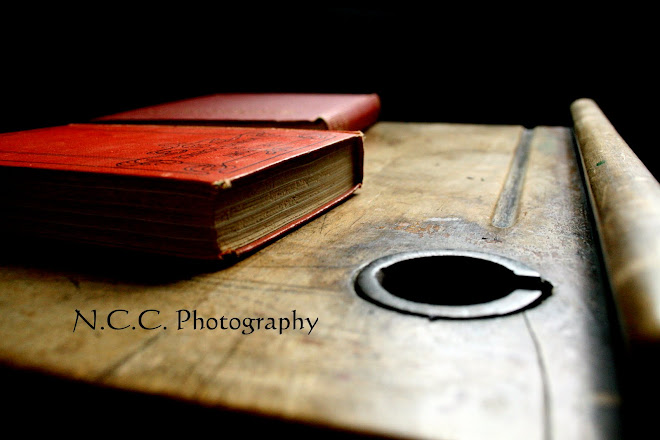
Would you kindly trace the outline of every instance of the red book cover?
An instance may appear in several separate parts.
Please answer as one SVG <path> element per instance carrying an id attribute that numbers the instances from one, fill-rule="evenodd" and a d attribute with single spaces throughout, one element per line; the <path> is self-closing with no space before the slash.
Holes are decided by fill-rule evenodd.
<path id="1" fill-rule="evenodd" d="M 136 109 L 97 118 L 92 122 L 119 123 L 139 123 L 191 125 L 224 125 L 265 126 L 333 130 L 363 131 L 377 121 L 382 106 L 378 94 L 315 94 L 293 93 L 233 93 L 231 94 L 217 94 L 178 101 Z"/>
<path id="2" fill-rule="evenodd" d="M 292 129 L 151 125 L 72 124 L 63 126 L 0 134 L 1 202 L 5 208 L 4 226 L 17 228 L 28 233 L 197 258 L 220 258 L 253 250 L 330 208 L 349 196 L 362 184 L 363 145 L 361 133 Z"/>

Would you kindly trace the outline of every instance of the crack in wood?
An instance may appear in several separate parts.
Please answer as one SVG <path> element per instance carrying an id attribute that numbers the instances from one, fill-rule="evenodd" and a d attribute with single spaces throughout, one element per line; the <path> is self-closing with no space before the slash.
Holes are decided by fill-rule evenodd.
<path id="1" fill-rule="evenodd" d="M 109 367 L 104 370 L 96 377 L 96 381 L 104 382 L 132 358 L 137 355 L 143 351 L 161 337 L 165 332 L 158 332 L 158 333 L 142 342 L 140 345 L 114 363 Z"/>
<path id="2" fill-rule="evenodd" d="M 535 353 L 537 360 L 542 386 L 542 400 L 543 422 L 543 439 L 548 440 L 552 439 L 551 412 L 551 406 L 548 375 L 539 341 L 528 317 L 526 312 L 523 312 L 523 318 L 533 344 Z"/>

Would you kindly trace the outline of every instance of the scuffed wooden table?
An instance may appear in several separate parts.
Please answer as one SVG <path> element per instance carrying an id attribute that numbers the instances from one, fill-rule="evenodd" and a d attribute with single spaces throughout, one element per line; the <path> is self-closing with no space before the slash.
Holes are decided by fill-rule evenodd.
<path id="1" fill-rule="evenodd" d="M 220 267 L 49 243 L 7 247 L 0 257 L 0 353 L 6 385 L 13 383 L 14 412 L 31 411 L 33 419 L 48 415 L 68 427 L 89 419 L 116 428 L 130 418 L 144 421 L 143 428 L 196 427 L 202 420 L 224 433 L 234 422 L 245 435 L 267 426 L 268 432 L 283 431 L 446 439 L 600 439 L 620 436 L 620 397 L 607 291 L 571 130 L 561 127 L 532 128 L 526 165 L 515 165 L 514 154 L 525 129 L 519 126 L 380 122 L 365 133 L 365 179 L 363 188 L 343 204 L 233 266 Z M 382 307 L 357 295 L 353 282 L 360 269 L 377 258 L 401 252 L 443 249 L 475 251 L 511 258 L 536 271 L 554 287 L 545 300 L 511 314 L 480 319 L 431 319 Z M 493 227 L 493 215 L 512 165 L 523 174 L 511 227 Z M 482 275 L 470 268 L 446 274 L 440 264 L 434 272 L 436 295 L 470 299 L 469 281 Z M 296 311 L 306 328 L 266 329 L 267 318 L 291 318 Z M 178 324 L 180 309 L 204 319 L 205 329 L 194 329 L 192 320 Z M 243 318 L 263 318 L 262 328 L 244 332 Z M 96 329 L 82 321 L 77 311 L 91 323 L 96 310 Z"/>

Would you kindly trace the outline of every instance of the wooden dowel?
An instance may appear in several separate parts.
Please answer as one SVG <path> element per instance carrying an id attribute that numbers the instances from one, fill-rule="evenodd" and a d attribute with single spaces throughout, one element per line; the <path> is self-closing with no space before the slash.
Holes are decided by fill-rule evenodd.
<path id="1" fill-rule="evenodd" d="M 626 339 L 631 345 L 651 345 L 656 347 L 660 342 L 660 184 L 622 138 L 595 102 L 590 99 L 579 99 L 571 105 L 574 127 L 593 208 L 603 252 L 603 256 Z"/>

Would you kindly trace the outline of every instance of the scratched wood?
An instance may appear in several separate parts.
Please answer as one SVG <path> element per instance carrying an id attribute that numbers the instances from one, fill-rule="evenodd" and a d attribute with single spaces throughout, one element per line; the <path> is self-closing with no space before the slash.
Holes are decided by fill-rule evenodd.
<path id="1" fill-rule="evenodd" d="M 365 134 L 365 186 L 345 203 L 231 267 L 221 267 L 69 248 L 63 244 L 41 248 L 13 248 L 2 253 L 0 269 L 0 357 L 3 364 L 105 387 L 176 399 L 213 411 L 269 417 L 342 432 L 398 437 L 457 439 L 613 439 L 618 433 L 619 396 L 604 288 L 570 130 L 559 127 L 533 128 L 512 226 L 504 228 L 492 226 L 496 206 L 507 181 L 523 128 L 518 126 L 380 122 Z M 352 282 L 361 267 L 373 260 L 399 251 L 454 249 L 486 252 L 512 258 L 537 271 L 554 286 L 552 294 L 537 306 L 506 316 L 474 320 L 431 320 L 380 307 L 357 296 Z M 306 328 L 284 331 L 261 329 L 245 335 L 239 330 L 193 329 L 192 320 L 178 325 L 177 310 L 194 311 L 209 324 L 208 318 L 253 318 L 284 318 L 301 317 Z M 437 267 L 437 289 L 461 295 L 461 277 L 479 277 L 478 273 L 447 274 Z M 97 314 L 96 330 L 77 318 L 76 310 L 91 321 L 93 309 Z M 124 330 L 108 329 L 106 316 L 114 310 L 111 323 Z M 145 310 L 143 324 L 155 330 L 140 329 L 137 317 Z"/>

